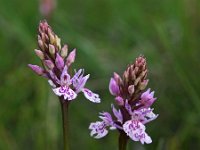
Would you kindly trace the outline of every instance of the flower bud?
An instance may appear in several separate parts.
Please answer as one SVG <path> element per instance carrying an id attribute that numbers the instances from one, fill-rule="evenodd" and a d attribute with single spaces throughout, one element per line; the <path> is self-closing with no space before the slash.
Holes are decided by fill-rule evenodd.
<path id="1" fill-rule="evenodd" d="M 134 93 L 135 89 L 134 85 L 130 85 L 128 88 L 129 95 L 130 93 L 132 95 Z"/>
<path id="2" fill-rule="evenodd" d="M 139 76 L 142 78 L 147 74 L 147 70 L 146 70 L 142 71 L 142 72 Z"/>
<path id="3" fill-rule="evenodd" d="M 136 79 L 136 74 L 134 69 L 131 73 L 131 79 L 134 80 Z"/>
<path id="4" fill-rule="evenodd" d="M 54 45 L 50 44 L 49 45 L 49 51 L 51 55 L 54 55 L 55 53 L 55 49 Z"/>
<path id="5" fill-rule="evenodd" d="M 36 55 L 42 60 L 44 59 L 44 53 L 40 50 L 34 49 L 36 50 L 34 50 Z"/>
<path id="6" fill-rule="evenodd" d="M 50 28 L 48 28 L 48 34 L 50 39 L 50 43 L 53 44 L 55 43 L 55 39 L 54 34 Z"/>
<path id="7" fill-rule="evenodd" d="M 58 69 L 62 70 L 64 66 L 64 60 L 63 59 L 59 54 L 58 52 L 56 55 L 56 58 L 55 63 Z"/>
<path id="8" fill-rule="evenodd" d="M 123 75 L 125 82 L 127 83 L 129 79 L 129 75 L 128 71 L 125 71 Z"/>
<path id="9" fill-rule="evenodd" d="M 67 58 L 66 60 L 66 64 L 68 67 L 74 62 L 76 54 L 76 49 L 75 49 L 71 52 L 70 53 Z"/>
<path id="10" fill-rule="evenodd" d="M 120 106 L 123 106 L 124 105 L 124 101 L 122 97 L 118 96 L 115 98 L 116 103 Z"/>
<path id="11" fill-rule="evenodd" d="M 67 55 L 68 53 L 68 45 L 64 45 L 62 49 L 61 50 L 61 55 L 64 59 Z"/>
<path id="12" fill-rule="evenodd" d="M 45 50 L 44 45 L 42 40 L 38 40 L 38 45 L 43 52 Z"/>
<path id="13" fill-rule="evenodd" d="M 115 80 L 118 84 L 119 86 L 122 82 L 122 80 L 120 76 L 115 72 L 114 73 L 114 78 Z"/>
<path id="14" fill-rule="evenodd" d="M 54 65 L 52 61 L 50 60 L 44 60 L 44 62 L 45 66 L 51 70 L 54 68 Z"/>
<path id="15" fill-rule="evenodd" d="M 146 87 L 149 81 L 148 79 L 146 80 L 145 80 L 139 84 L 139 88 L 140 90 L 144 90 Z"/>
<path id="16" fill-rule="evenodd" d="M 55 43 L 59 50 L 61 49 L 61 40 L 56 34 L 55 39 Z"/>
<path id="17" fill-rule="evenodd" d="M 43 42 L 45 43 L 46 40 L 45 35 L 44 33 L 41 33 L 41 37 Z"/>
<path id="18" fill-rule="evenodd" d="M 115 96 L 119 95 L 119 87 L 116 81 L 112 78 L 111 79 L 109 85 L 109 90 L 111 94 Z"/>
<path id="19" fill-rule="evenodd" d="M 141 77 L 137 77 L 135 81 L 134 80 L 134 84 L 136 87 L 141 79 Z"/>
<path id="20" fill-rule="evenodd" d="M 28 64 L 29 67 L 37 74 L 41 76 L 42 75 L 44 75 L 44 69 L 43 69 L 40 67 L 36 65 Z"/>

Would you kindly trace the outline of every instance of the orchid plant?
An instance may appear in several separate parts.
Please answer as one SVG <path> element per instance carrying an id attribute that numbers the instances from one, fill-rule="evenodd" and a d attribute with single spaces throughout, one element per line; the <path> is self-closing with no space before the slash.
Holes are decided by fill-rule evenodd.
<path id="1" fill-rule="evenodd" d="M 111 106 L 112 110 L 112 114 L 108 112 L 104 112 L 100 113 L 99 117 L 102 121 L 97 121 L 90 124 L 89 129 L 91 130 L 90 135 L 97 139 L 101 138 L 107 135 L 109 130 L 113 130 L 117 129 L 119 132 L 119 150 L 125 150 L 126 148 L 128 139 L 135 141 L 139 141 L 143 144 L 150 144 L 152 141 L 151 137 L 146 133 L 146 124 L 152 121 L 158 117 L 158 115 L 153 113 L 151 106 L 155 101 L 154 92 L 149 89 L 144 91 L 147 86 L 149 80 L 147 78 L 146 80 L 147 74 L 146 60 L 143 56 L 139 56 L 133 64 L 129 65 L 123 74 L 122 78 L 116 73 L 114 73 L 114 76 L 110 79 L 109 88 L 110 93 L 115 97 L 115 102 L 119 107 L 118 111 L 113 104 Z"/>
<path id="2" fill-rule="evenodd" d="M 76 52 L 76 48 L 68 54 L 68 48 L 67 44 L 61 47 L 61 41 L 59 37 L 53 32 L 51 28 L 46 21 L 41 21 L 39 25 L 38 32 L 38 43 L 39 49 L 35 49 L 35 54 L 39 57 L 42 63 L 42 67 L 35 65 L 29 64 L 28 66 L 38 75 L 46 78 L 51 87 L 53 91 L 59 98 L 61 104 L 63 120 L 63 129 L 64 145 L 64 149 L 67 150 L 69 149 L 68 132 L 68 107 L 71 101 L 75 100 L 81 91 L 87 99 L 92 102 L 96 103 L 100 103 L 99 95 L 84 87 L 86 83 L 89 78 L 89 74 L 84 76 L 84 69 L 80 69 L 73 75 L 68 72 L 71 68 L 71 64 L 75 61 Z"/>

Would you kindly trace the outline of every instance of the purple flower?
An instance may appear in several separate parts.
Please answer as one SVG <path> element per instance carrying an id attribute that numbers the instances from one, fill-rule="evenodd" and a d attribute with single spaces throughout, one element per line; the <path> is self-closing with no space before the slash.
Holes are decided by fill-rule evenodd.
<path id="1" fill-rule="evenodd" d="M 101 121 L 94 122 L 90 124 L 89 128 L 91 131 L 90 135 L 97 139 L 101 138 L 107 135 L 108 133 L 108 129 L 113 130 L 118 129 L 116 128 L 121 129 L 123 128 L 121 127 L 117 124 L 117 122 L 114 122 L 110 113 L 106 112 L 102 112 L 102 114 L 101 112 L 99 118 L 103 120 Z M 112 108 L 116 118 L 120 121 L 119 122 L 122 122 L 122 116 L 121 112 L 116 110 L 112 104 Z"/>
<path id="2" fill-rule="evenodd" d="M 61 75 L 60 78 L 57 83 L 60 85 L 59 87 L 55 88 L 56 87 L 52 80 L 49 80 L 49 84 L 52 86 L 53 90 L 54 93 L 59 96 L 64 96 L 64 99 L 69 101 L 74 99 L 76 98 L 78 93 L 81 92 L 83 92 L 85 97 L 89 100 L 95 103 L 100 103 L 100 99 L 98 94 L 93 93 L 93 92 L 86 88 L 84 88 L 85 84 L 89 77 L 89 75 L 83 76 L 83 72 L 81 68 L 72 78 L 71 78 L 67 70 L 67 66 L 65 66 Z"/>
<path id="3" fill-rule="evenodd" d="M 154 91 L 150 92 L 150 90 L 149 88 L 146 92 L 142 93 L 141 98 L 139 102 L 139 103 L 145 107 L 146 108 L 150 107 L 154 102 L 156 99 L 155 97 L 154 99 Z"/>
<path id="4" fill-rule="evenodd" d="M 157 118 L 158 115 L 156 115 L 154 114 L 152 109 L 143 109 L 132 111 L 131 107 L 127 102 L 126 105 L 126 109 L 130 116 L 131 116 L 130 120 L 128 120 L 124 122 L 123 120 L 123 116 L 119 108 L 118 112 L 117 109 L 113 106 L 115 105 L 111 105 L 115 119 L 113 119 L 111 115 L 108 112 L 100 113 L 99 119 L 100 118 L 104 121 L 97 121 L 96 124 L 99 124 L 100 123 L 104 125 L 100 127 L 102 128 L 101 129 L 107 133 L 102 136 L 98 136 L 98 138 L 101 138 L 107 135 L 108 131 L 108 129 L 106 128 L 110 127 L 110 129 L 116 129 L 123 131 L 134 141 L 139 141 L 143 144 L 146 143 L 148 144 L 152 142 L 151 138 L 148 135 L 145 131 L 145 124 Z M 90 127 L 89 128 L 91 131 L 91 136 L 93 136 L 95 132 L 96 126 L 91 126 L 95 124 L 96 123 L 91 123 Z M 99 135 L 104 132 L 98 132 Z"/>
<path id="5" fill-rule="evenodd" d="M 68 71 L 71 66 L 71 65 L 75 60 L 76 53 L 76 49 L 72 50 L 68 55 L 68 46 L 66 45 L 65 44 L 62 48 L 61 45 L 60 38 L 53 32 L 51 28 L 46 21 L 41 21 L 39 25 L 38 43 L 39 49 L 35 51 L 36 55 L 41 59 L 43 66 L 43 68 L 36 65 L 29 64 L 28 66 L 36 73 L 47 78 L 50 85 L 51 85 L 53 92 L 63 100 L 65 100 L 69 101 L 73 100 L 77 97 L 78 93 L 83 92 L 84 96 L 89 100 L 95 103 L 100 103 L 100 100 L 99 95 L 94 93 L 90 90 L 84 87 L 89 77 L 89 74 L 85 76 L 84 77 L 84 73 L 83 69 L 79 69 L 77 73 L 76 71 L 74 76 L 70 74 L 69 73 Z"/>
<path id="6" fill-rule="evenodd" d="M 108 134 L 108 128 L 114 129 L 118 129 L 120 134 L 126 134 L 128 138 L 134 141 L 139 141 L 143 144 L 150 144 L 152 141 L 151 137 L 146 133 L 146 124 L 156 119 L 158 115 L 153 113 L 153 109 L 149 107 L 155 102 L 156 98 L 154 98 L 154 91 L 151 92 L 150 89 L 144 92 L 149 80 L 147 78 L 146 80 L 147 74 L 146 62 L 145 57 L 141 56 L 136 59 L 134 64 L 128 66 L 124 73 L 122 79 L 116 72 L 111 79 L 109 85 L 109 90 L 112 95 L 115 96 L 115 102 L 119 107 L 118 111 L 113 105 L 111 105 L 112 109 L 112 116 L 109 112 L 104 113 L 100 113 L 100 117 L 103 121 L 98 121 L 95 123 L 91 123 L 89 128 L 91 131 L 91 136 L 98 135 L 94 137 L 102 138 Z M 99 127 L 97 130 L 97 126 Z"/>

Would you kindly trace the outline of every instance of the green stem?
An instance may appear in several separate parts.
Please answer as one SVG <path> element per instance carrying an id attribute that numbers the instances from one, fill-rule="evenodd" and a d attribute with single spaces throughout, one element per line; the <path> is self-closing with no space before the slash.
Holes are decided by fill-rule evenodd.
<path id="1" fill-rule="evenodd" d="M 127 135 L 123 132 L 120 132 L 119 139 L 118 143 L 119 141 L 119 150 L 126 150 L 128 139 Z"/>
<path id="2" fill-rule="evenodd" d="M 69 104 L 68 101 L 64 101 L 64 100 L 60 98 L 60 102 L 62 111 L 62 115 L 63 129 L 63 138 L 64 146 L 64 150 L 69 150 L 69 129 L 68 114 L 68 108 Z"/>

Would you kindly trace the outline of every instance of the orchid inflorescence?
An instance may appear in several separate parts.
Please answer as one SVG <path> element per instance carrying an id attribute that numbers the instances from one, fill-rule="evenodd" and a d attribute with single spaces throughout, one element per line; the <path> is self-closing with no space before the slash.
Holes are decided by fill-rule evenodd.
<path id="1" fill-rule="evenodd" d="M 51 28 L 46 21 L 41 21 L 39 25 L 38 41 L 39 51 L 37 48 L 35 51 L 36 55 L 41 59 L 42 63 L 42 67 L 35 65 L 29 64 L 29 66 L 35 73 L 48 79 L 48 81 L 52 88 L 53 92 L 63 100 L 65 101 L 69 101 L 74 100 L 77 96 L 78 93 L 83 92 L 84 96 L 89 100 L 95 103 L 100 103 L 100 100 L 99 95 L 94 93 L 85 87 L 85 85 L 89 77 L 89 74 L 85 76 L 84 75 L 84 70 L 82 69 L 78 70 L 72 77 L 69 73 L 69 70 L 71 66 L 75 59 L 76 53 L 76 49 L 75 49 L 68 54 L 68 47 L 69 46 L 65 45 L 61 48 L 61 41 L 59 37 L 53 32 Z"/>
<path id="2" fill-rule="evenodd" d="M 139 56 L 136 60 L 134 64 L 128 66 L 124 73 L 122 79 L 116 72 L 111 79 L 109 85 L 109 90 L 112 95 L 115 96 L 115 101 L 119 108 L 119 110 L 116 109 L 113 104 L 111 105 L 112 109 L 112 114 L 107 112 L 102 112 L 99 117 L 101 121 L 94 122 L 90 124 L 89 128 L 91 131 L 90 135 L 97 139 L 104 137 L 108 134 L 108 129 L 112 130 L 117 129 L 121 134 L 125 134 L 126 138 L 130 138 L 134 141 L 139 141 L 143 144 L 146 143 L 148 144 L 152 142 L 151 137 L 146 133 L 146 129 L 145 125 L 159 116 L 154 114 L 152 108 L 150 108 L 156 99 L 154 96 L 154 92 L 149 89 L 146 91 L 144 91 L 148 83 L 147 74 L 146 60 L 143 56 Z"/>
<path id="3" fill-rule="evenodd" d="M 142 56 L 138 56 L 133 64 L 129 65 L 123 74 L 122 79 L 116 72 L 110 80 L 109 87 L 110 92 L 115 98 L 115 102 L 118 106 L 118 111 L 112 103 L 111 105 L 112 113 L 106 112 L 101 112 L 99 117 L 102 121 L 97 121 L 90 124 L 89 128 L 91 131 L 90 135 L 97 139 L 101 138 L 107 135 L 109 130 L 118 130 L 120 134 L 119 139 L 119 150 L 126 150 L 126 143 L 128 139 L 132 139 L 134 141 L 139 141 L 143 144 L 146 143 L 148 144 L 152 142 L 151 138 L 146 132 L 146 124 L 152 121 L 158 117 L 158 115 L 153 113 L 151 106 L 155 101 L 154 92 L 149 89 L 145 90 L 148 84 L 146 59 Z M 35 50 L 35 54 L 39 57 L 42 63 L 42 67 L 30 64 L 28 66 L 38 75 L 46 78 L 54 93 L 59 97 L 61 104 L 63 120 L 64 149 L 69 150 L 68 129 L 68 103 L 77 98 L 78 93 L 82 92 L 87 99 L 95 103 L 100 103 L 99 95 L 86 88 L 85 85 L 90 75 L 84 75 L 84 69 L 80 69 L 74 73 L 74 75 L 71 74 L 71 65 L 74 63 L 76 54 L 76 49 L 73 49 L 68 55 L 68 45 L 61 46 L 61 40 L 52 30 L 46 21 L 41 21 L 38 30 L 38 47 L 40 48 Z"/>

